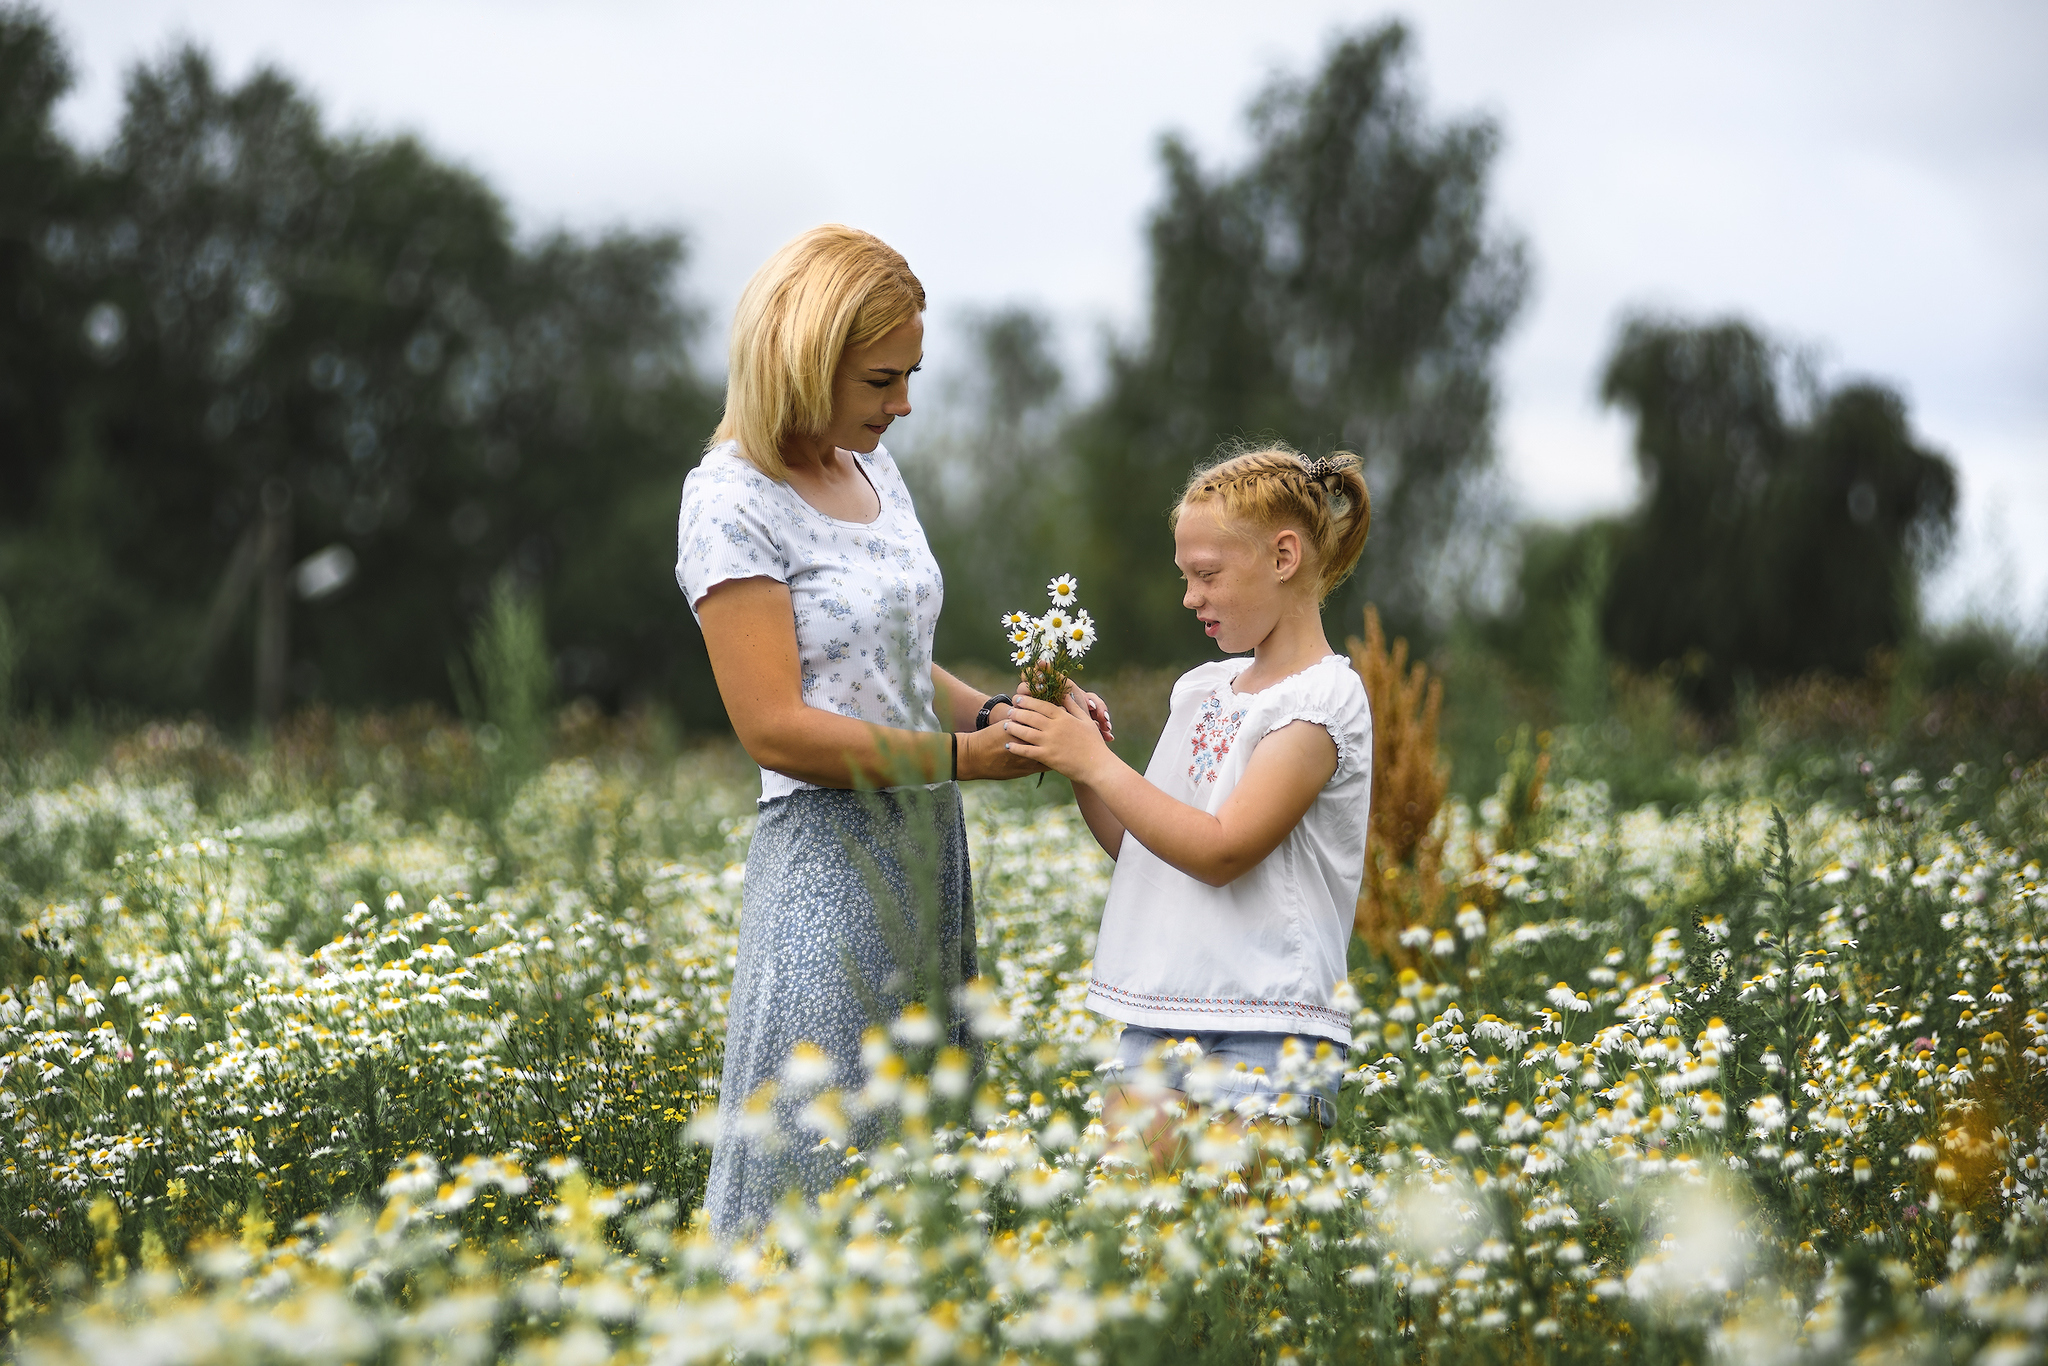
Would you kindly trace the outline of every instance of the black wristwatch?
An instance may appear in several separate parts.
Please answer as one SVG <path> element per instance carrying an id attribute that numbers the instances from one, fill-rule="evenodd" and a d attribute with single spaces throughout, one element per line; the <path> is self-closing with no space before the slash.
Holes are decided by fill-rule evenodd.
<path id="1" fill-rule="evenodd" d="M 990 721 L 992 710 L 997 704 L 1013 704 L 1011 695 L 1000 694 L 989 697 L 982 705 L 976 715 L 975 731 L 986 728 Z"/>

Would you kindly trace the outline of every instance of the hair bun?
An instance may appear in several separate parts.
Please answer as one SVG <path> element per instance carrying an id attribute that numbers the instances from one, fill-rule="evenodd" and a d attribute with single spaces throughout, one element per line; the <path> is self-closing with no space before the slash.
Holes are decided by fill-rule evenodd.
<path id="1" fill-rule="evenodd" d="M 1288 446 L 1277 443 L 1259 448 L 1226 447 L 1213 462 L 1193 472 L 1171 517 L 1176 525 L 1183 511 L 1197 504 L 1219 503 L 1218 514 L 1267 530 L 1289 525 L 1303 533 L 1316 576 L 1319 602 L 1350 573 L 1359 558 L 1370 524 L 1370 499 L 1356 454 L 1341 450 L 1313 460 Z"/>

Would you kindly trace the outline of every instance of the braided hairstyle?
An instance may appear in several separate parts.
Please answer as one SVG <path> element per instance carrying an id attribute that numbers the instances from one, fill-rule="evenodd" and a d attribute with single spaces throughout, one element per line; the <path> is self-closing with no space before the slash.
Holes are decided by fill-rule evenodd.
<path id="1" fill-rule="evenodd" d="M 1371 520 L 1370 498 L 1357 455 L 1343 450 L 1313 461 L 1283 444 L 1249 448 L 1226 449 L 1217 460 L 1193 473 L 1169 519 L 1174 524 L 1191 507 L 1214 504 L 1223 520 L 1268 532 L 1291 526 L 1302 534 L 1320 602 L 1349 576 L 1363 550 Z"/>

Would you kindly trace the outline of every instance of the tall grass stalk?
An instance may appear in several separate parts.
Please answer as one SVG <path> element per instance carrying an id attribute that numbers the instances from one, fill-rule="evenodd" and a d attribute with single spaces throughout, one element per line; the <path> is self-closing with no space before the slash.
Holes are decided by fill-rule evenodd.
<path id="1" fill-rule="evenodd" d="M 1609 664 L 1603 640 L 1602 608 L 1607 596 L 1609 577 L 1608 547 L 1605 538 L 1594 538 L 1588 549 L 1583 574 L 1566 607 L 1567 636 L 1560 658 L 1559 696 L 1565 718 L 1576 725 L 1593 725 L 1607 715 L 1609 698 Z"/>
<path id="2" fill-rule="evenodd" d="M 14 713 L 14 682 L 20 653 L 19 644 L 12 618 L 4 598 L 0 598 L 0 735 L 4 735 L 10 727 Z"/>
<path id="3" fill-rule="evenodd" d="M 519 785 L 546 761 L 555 685 L 543 613 L 537 597 L 521 590 L 509 571 L 496 578 L 486 608 L 475 625 L 466 658 L 450 660 L 451 679 L 462 715 L 473 723 L 492 772 L 492 807 L 499 807 Z"/>

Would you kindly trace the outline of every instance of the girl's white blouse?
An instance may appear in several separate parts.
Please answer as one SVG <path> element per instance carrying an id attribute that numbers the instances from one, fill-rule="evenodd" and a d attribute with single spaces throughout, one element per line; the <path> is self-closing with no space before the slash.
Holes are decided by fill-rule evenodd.
<path id="1" fill-rule="evenodd" d="M 739 454 L 736 442 L 713 447 L 685 480 L 680 508 L 676 576 L 694 614 L 709 590 L 724 581 L 764 576 L 789 586 L 805 704 L 885 726 L 931 732 L 942 729 L 933 706 L 932 641 L 943 597 L 942 575 L 921 528 L 907 487 L 886 448 L 855 457 L 880 498 L 880 515 L 869 525 L 842 521 L 814 509 L 790 485 L 772 480 Z M 761 803 L 815 785 L 763 769 Z"/>
<path id="2" fill-rule="evenodd" d="M 1362 879 L 1371 787 L 1372 721 L 1364 686 L 1347 659 L 1335 654 L 1250 696 L 1236 693 L 1231 684 L 1252 661 L 1242 658 L 1207 663 L 1182 676 L 1172 691 L 1170 716 L 1146 770 L 1147 780 L 1180 801 L 1215 814 L 1234 789 L 1260 739 L 1294 721 L 1324 726 L 1338 748 L 1338 766 L 1301 821 L 1266 859 L 1224 887 L 1213 888 L 1167 864 L 1126 833 L 1103 913 L 1086 1004 L 1101 1014 L 1127 1023 L 1168 1030 L 1283 1032 L 1350 1042 L 1351 1019 L 1335 1005 L 1335 991 L 1346 975 L 1348 945 Z"/>

